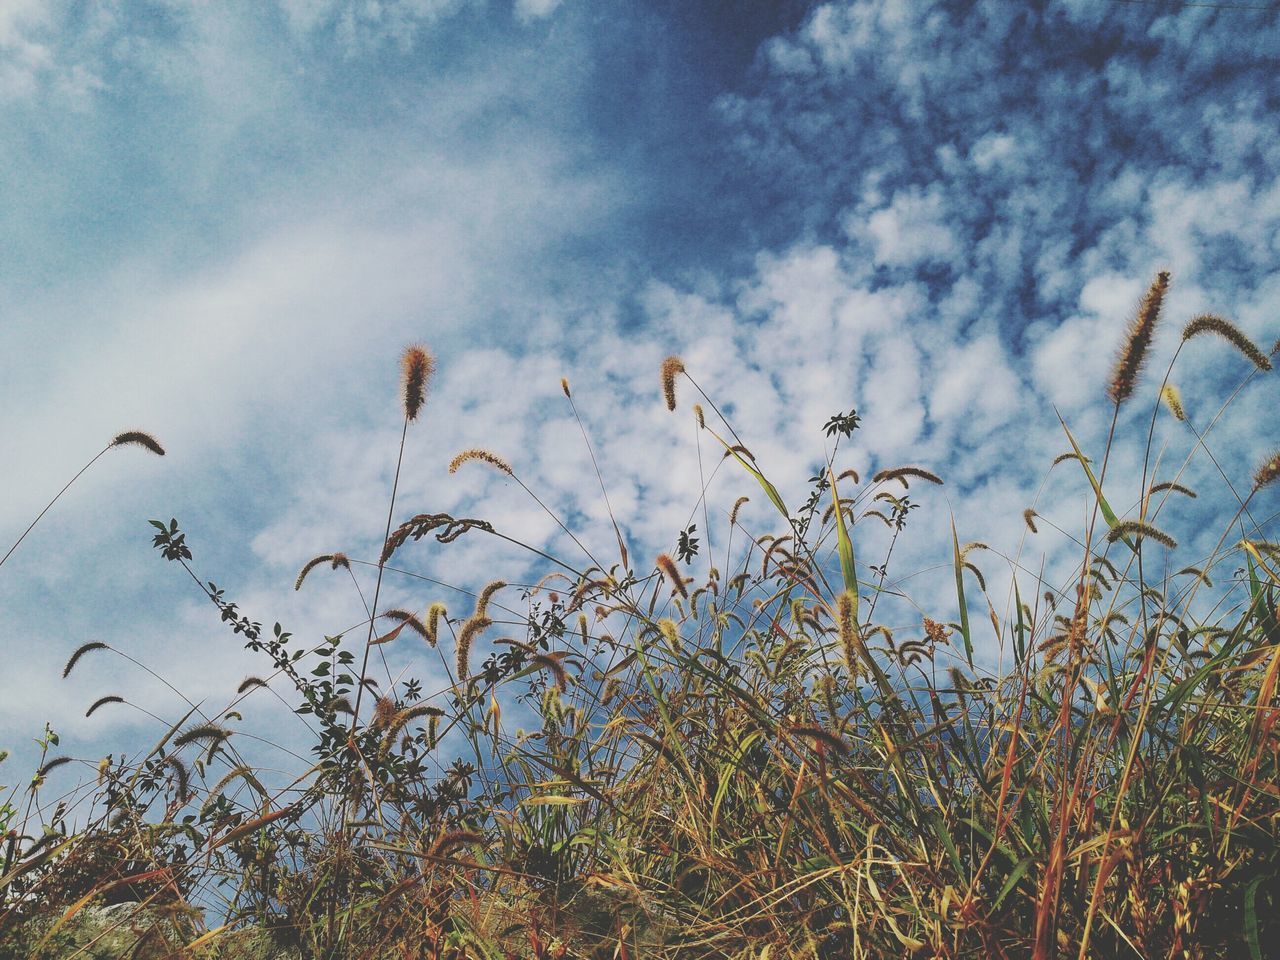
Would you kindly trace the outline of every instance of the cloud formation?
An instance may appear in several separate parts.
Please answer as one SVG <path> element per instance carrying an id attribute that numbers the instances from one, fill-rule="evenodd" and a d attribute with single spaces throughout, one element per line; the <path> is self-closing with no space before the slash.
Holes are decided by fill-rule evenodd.
<path id="1" fill-rule="evenodd" d="M 403 341 L 428 339 L 441 370 L 406 453 L 397 520 L 422 510 L 464 513 L 576 564 L 583 555 L 515 482 L 475 464 L 450 477 L 444 468 L 457 451 L 478 444 L 501 454 L 606 567 L 617 548 L 591 457 L 559 384 L 567 375 L 612 505 L 639 568 L 697 521 L 711 560 L 726 548 L 725 512 L 740 493 L 754 496 L 743 523 L 762 533 L 772 521 L 757 489 L 694 428 L 690 383 L 674 416 L 660 402 L 657 367 L 673 351 L 731 420 L 789 504 L 800 503 L 826 452 L 826 418 L 856 407 L 864 422 L 838 458 L 864 475 L 910 461 L 942 473 L 946 488 L 910 491 L 919 504 L 890 572 L 941 620 L 953 617 L 954 597 L 933 591 L 953 512 L 962 540 L 980 538 L 1032 571 L 1068 560 L 1087 493 L 1078 469 L 1048 466 L 1067 447 L 1055 409 L 1088 451 L 1099 451 L 1111 420 L 1104 387 L 1123 326 L 1157 267 L 1175 275 L 1150 370 L 1164 371 L 1182 319 L 1212 307 L 1267 345 L 1280 333 L 1269 310 L 1280 290 L 1280 145 L 1274 136 L 1274 14 L 1068 3 L 1052 5 L 828 2 L 761 46 L 752 67 L 699 118 L 706 206 L 741 212 L 740 232 L 680 224 L 673 199 L 647 171 L 662 142 L 637 138 L 590 93 L 599 28 L 577 4 L 516 3 L 505 25 L 484 30 L 463 2 L 286 4 L 259 22 L 204 13 L 74 27 L 36 3 L 0 18 L 0 46 L 18 52 L 2 129 L 32 138 L 36 118 L 84 116 L 95 137 L 60 149 L 44 178 L 33 155 L 13 156 L 33 186 L 2 230 L 27 233 L 58 270 L 34 262 L 5 277 L 4 295 L 24 321 L 4 334 L 10 354 L 36 357 L 5 386 L 6 451 L 31 480 L 0 513 L 6 529 L 19 524 L 102 437 L 135 422 L 158 432 L 173 452 L 163 467 L 114 461 L 79 488 L 0 583 L 10 647 L 29 651 L 31 684 L 0 708 L 3 736 L 25 736 L 55 702 L 90 703 L 105 682 L 144 683 L 124 672 L 55 683 L 64 655 L 90 633 L 135 651 L 191 696 L 215 698 L 254 666 L 187 587 L 147 555 L 142 519 L 175 513 L 191 530 L 201 567 L 252 614 L 319 637 L 362 619 L 360 597 L 338 570 L 290 592 L 298 567 L 320 552 L 376 557 L 398 437 L 393 367 Z M 463 588 L 546 572 L 538 559 L 476 533 L 446 548 L 427 540 L 404 549 L 407 570 Z M 1257 435 L 1276 383 L 1258 378 L 1209 440 L 1228 477 L 1243 482 L 1267 438 Z M 1248 368 L 1200 342 L 1179 359 L 1178 383 L 1201 430 Z M 389 601 L 418 609 L 434 598 L 465 614 L 468 595 L 405 576 L 388 578 Z M 87 744 L 107 743 L 126 711 L 79 721 L 71 708 L 53 713 Z M 1126 447 L 1109 467 L 1119 509 L 1136 499 L 1141 457 Z M 1154 445 L 1171 470 L 1195 445 L 1185 427 L 1161 416 Z M 391 677 L 410 669 L 440 685 L 440 666 L 399 645 L 386 651 Z M 87 250 L 79 267 L 57 250 L 71 223 L 118 248 Z M 1193 554 L 1214 546 L 1192 503 L 1171 518 Z M 663 229 L 681 249 L 708 246 L 703 259 L 674 268 L 652 250 Z M 1150 376 L 1122 419 L 1122 430 L 1142 431 L 1157 385 Z M 879 560 L 888 534 L 871 523 L 858 532 L 863 558 Z M 1211 489 L 1224 481 L 1200 459 L 1183 481 Z M 57 90 L 76 66 L 92 79 L 75 98 Z M 114 143 L 101 130 L 116 117 L 138 142 Z M 138 693 L 160 714 L 177 706 L 149 686 Z M 997 597 L 1010 573 L 982 560 Z M 95 170 L 104 157 L 121 163 L 127 183 Z M 102 223 L 85 216 L 82 196 L 104 200 Z M 647 31 L 640 52 L 662 54 L 663 32 Z M 126 217 L 127 202 L 152 195 L 156 209 Z M 1032 505 L 1043 519 L 1032 536 L 1021 513 Z M 43 642 L 51 615 L 67 635 Z M 218 650 L 212 671 L 192 652 Z"/>

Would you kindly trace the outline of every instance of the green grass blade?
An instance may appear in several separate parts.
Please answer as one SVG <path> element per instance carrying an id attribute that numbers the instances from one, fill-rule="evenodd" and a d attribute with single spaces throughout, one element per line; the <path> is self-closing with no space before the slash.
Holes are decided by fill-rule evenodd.
<path id="1" fill-rule="evenodd" d="M 1028 855 L 1017 862 L 997 896 L 992 905 L 993 910 L 998 909 L 1003 901 L 1016 887 L 1019 882 L 1026 874 L 1034 862 L 1034 857 Z"/>
<path id="2" fill-rule="evenodd" d="M 853 605 L 853 614 L 856 622 L 858 610 L 858 590 L 853 545 L 846 524 L 836 485 L 836 479 L 833 470 L 829 467 L 835 513 L 838 551 L 845 588 L 851 596 Z"/>
<path id="3" fill-rule="evenodd" d="M 1251 881 L 1245 890 L 1244 897 L 1245 929 L 1246 938 L 1252 960 L 1262 960 L 1263 955 L 1260 946 L 1258 923 L 1256 908 L 1256 895 L 1258 887 L 1264 878 L 1259 876 Z"/>
<path id="4" fill-rule="evenodd" d="M 970 667 L 973 667 L 973 648 L 971 632 L 963 583 L 963 575 L 964 567 L 953 516 L 952 521 L 953 547 L 953 554 L 957 595 L 960 614 L 960 625 L 965 647 L 966 658 Z"/>
<path id="5" fill-rule="evenodd" d="M 757 481 L 766 495 L 783 516 L 790 522 L 790 513 L 776 488 L 735 449 L 724 441 L 721 437 L 712 430 L 708 429 L 709 433 L 724 446 L 726 452 L 732 455 Z"/>
<path id="6" fill-rule="evenodd" d="M 1062 417 L 1059 415 L 1060 422 L 1076 456 L 1095 494 L 1101 512 L 1109 527 L 1114 527 L 1120 521 L 1106 499 L 1100 485 L 1089 464 Z M 1135 544 L 1128 536 L 1123 536 L 1123 542 L 1132 550 L 1137 551 Z"/>

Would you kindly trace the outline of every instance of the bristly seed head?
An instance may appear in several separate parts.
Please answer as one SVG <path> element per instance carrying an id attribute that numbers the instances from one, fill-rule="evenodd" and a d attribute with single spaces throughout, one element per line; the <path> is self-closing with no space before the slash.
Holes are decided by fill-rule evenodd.
<path id="1" fill-rule="evenodd" d="M 489 451 L 479 448 L 471 448 L 456 455 L 449 464 L 448 470 L 449 474 L 455 474 L 460 467 L 471 461 L 480 461 L 488 464 L 508 475 L 512 475 L 512 469 L 506 461 Z"/>
<path id="2" fill-rule="evenodd" d="M 375 728 L 382 729 L 388 727 L 397 714 L 397 706 L 395 701 L 390 695 L 384 695 L 376 699 L 372 724 Z"/>
<path id="3" fill-rule="evenodd" d="M 560 383 L 563 392 L 566 397 L 571 399 L 571 393 L 568 380 L 562 377 Z"/>
<path id="4" fill-rule="evenodd" d="M 1161 391 L 1161 397 L 1169 411 L 1178 421 L 1185 422 L 1186 416 L 1179 390 L 1172 384 L 1165 384 Z"/>
<path id="5" fill-rule="evenodd" d="M 854 616 L 854 595 L 846 590 L 840 594 L 837 603 L 837 623 L 842 649 L 849 678 L 854 681 L 858 677 L 860 669 L 859 654 L 864 645 L 858 634 L 859 629 Z"/>
<path id="6" fill-rule="evenodd" d="M 685 367 L 681 359 L 675 355 L 670 355 L 663 361 L 661 369 L 661 377 L 663 393 L 668 411 L 674 411 L 676 407 L 675 379 L 677 375 L 685 372 Z"/>
<path id="7" fill-rule="evenodd" d="M 1160 271 L 1139 306 L 1134 319 L 1129 327 L 1125 344 L 1117 360 L 1109 390 L 1110 397 L 1117 405 L 1124 402 L 1131 395 L 1142 367 L 1158 321 L 1161 307 L 1170 279 L 1169 271 Z"/>
<path id="8" fill-rule="evenodd" d="M 427 387 L 435 367 L 434 357 L 421 345 L 411 345 L 405 349 L 402 358 L 403 399 L 406 419 L 411 422 L 417 418 L 424 403 Z"/>
<path id="9" fill-rule="evenodd" d="M 126 431 L 117 435 L 111 442 L 110 447 L 117 447 L 127 445 L 139 445 L 159 456 L 165 456 L 165 451 L 161 445 L 153 436 L 141 431 Z"/>
<path id="10" fill-rule="evenodd" d="M 667 553 L 660 553 L 656 559 L 656 565 L 671 586 L 672 590 L 684 598 L 688 597 L 687 586 L 674 561 Z"/>
<path id="11" fill-rule="evenodd" d="M 500 590 L 508 586 L 505 581 L 497 580 L 486 585 L 478 595 L 476 607 L 473 616 L 483 616 L 487 615 L 487 607 L 493 596 Z"/>
<path id="12" fill-rule="evenodd" d="M 1212 333 L 1232 344 L 1236 349 L 1259 369 L 1265 372 L 1272 369 L 1271 361 L 1262 352 L 1238 327 L 1221 317 L 1204 313 L 1192 319 L 1184 328 L 1182 335 L 1184 342 L 1204 333 Z"/>
<path id="13" fill-rule="evenodd" d="M 1024 521 L 1026 525 L 1033 534 L 1038 534 L 1038 530 L 1033 520 L 1039 516 L 1035 510 L 1031 508 L 1027 508 L 1023 513 Z"/>
<path id="14" fill-rule="evenodd" d="M 1259 489 L 1271 483 L 1280 478 L 1280 450 L 1268 457 L 1258 468 L 1254 474 L 1254 489 Z"/>
<path id="15" fill-rule="evenodd" d="M 468 680 L 470 673 L 470 649 L 475 638 L 492 624 L 492 620 L 485 615 L 474 615 L 466 621 L 458 635 L 456 646 L 457 672 L 460 680 Z"/>
<path id="16" fill-rule="evenodd" d="M 1125 520 L 1117 523 L 1112 527 L 1107 536 L 1107 540 L 1112 543 L 1126 536 L 1151 539 L 1169 549 L 1176 549 L 1177 543 L 1172 537 L 1148 523 L 1137 520 Z"/>
<path id="17" fill-rule="evenodd" d="M 902 482 L 906 486 L 906 478 L 911 477 L 922 479 L 934 484 L 943 485 L 942 479 L 932 472 L 916 466 L 905 466 L 892 469 L 881 470 L 872 477 L 873 484 L 895 479 Z"/>

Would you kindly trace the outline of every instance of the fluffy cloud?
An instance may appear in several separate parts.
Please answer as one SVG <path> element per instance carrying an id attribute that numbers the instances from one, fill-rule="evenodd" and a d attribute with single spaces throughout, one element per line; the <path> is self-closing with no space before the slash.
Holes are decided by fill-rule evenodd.
<path id="1" fill-rule="evenodd" d="M 209 190 L 253 172 L 263 183 L 232 195 L 246 210 L 209 263 L 181 271 L 152 248 L 112 262 L 105 285 L 19 291 L 30 322 L 13 342 L 37 361 L 17 374 L 4 399 L 17 414 L 4 442 L 29 467 L 32 491 L 54 488 L 102 438 L 131 421 L 153 426 L 173 449 L 165 464 L 111 461 L 50 517 L 19 575 L 5 567 L 0 602 L 23 613 L 9 643 L 31 646 L 29 697 L 0 706 L 0 730 L 26 732 L 48 701 L 71 639 L 40 645 L 49 609 L 79 638 L 88 629 L 161 665 L 177 687 L 211 698 L 255 665 L 158 564 L 123 520 L 171 510 L 190 523 L 204 576 L 234 571 L 229 590 L 248 612 L 316 638 L 362 620 L 362 600 L 348 578 L 321 569 L 299 595 L 288 588 L 307 558 L 339 549 L 369 560 L 379 547 L 399 435 L 393 360 L 403 341 L 427 338 L 441 361 L 424 420 L 410 431 L 395 518 L 439 510 L 490 519 L 499 531 L 576 565 L 616 560 L 610 505 L 640 571 L 692 521 L 719 564 L 727 541 L 724 513 L 740 493 L 753 496 L 743 522 L 763 533 L 774 521 L 755 484 L 692 422 L 697 390 L 682 380 L 677 414 L 662 407 L 656 374 L 663 356 L 677 351 L 791 505 L 804 502 L 810 476 L 830 452 L 826 418 L 856 407 L 864 421 L 837 459 L 863 475 L 911 461 L 940 472 L 948 486 L 910 490 L 917 504 L 889 575 L 937 617 L 955 615 L 946 581 L 950 524 L 993 547 L 982 563 L 997 600 L 1045 567 L 1049 581 L 1078 555 L 1071 539 L 1089 497 L 1078 468 L 1048 465 L 1066 446 L 1056 411 L 1095 456 L 1111 424 L 1104 386 L 1123 325 L 1157 266 L 1174 270 L 1168 327 L 1204 308 L 1228 313 L 1266 344 L 1273 338 L 1280 183 L 1266 105 L 1276 92 L 1264 55 L 1241 41 L 1242 20 L 1137 7 L 828 3 L 762 47 L 752 75 L 719 100 L 708 156 L 727 171 L 724 195 L 737 190 L 770 243 L 723 238 L 713 272 L 663 273 L 617 241 L 584 266 L 568 254 L 597 244 L 631 213 L 631 187 L 651 181 L 592 152 L 596 128 L 546 111 L 586 75 L 565 62 L 539 74 L 522 55 L 505 71 L 496 56 L 452 79 L 360 80 L 360 58 L 376 43 L 417 51 L 425 29 L 461 17 L 461 3 L 285 4 L 291 38 L 249 47 L 252 82 L 240 92 L 187 78 L 171 88 L 227 122 L 209 135 L 218 162 L 193 167 Z M 462 614 L 483 581 L 533 579 L 547 569 L 537 555 L 476 532 L 447 547 L 425 538 L 396 557 L 415 576 L 387 575 L 387 601 L 417 608 L 436 598 Z M 1202 431 L 1245 369 L 1216 346 L 1198 342 L 1179 359 L 1178 382 Z M 1229 479 L 1247 475 L 1274 383 L 1254 381 L 1207 439 Z M 368 98 L 345 104 L 351 123 L 388 111 L 354 132 L 312 125 L 306 85 L 288 79 L 301 67 L 324 75 L 341 62 Z M 1156 344 L 1146 385 L 1120 425 L 1139 441 L 1176 338 L 1169 328 Z M 494 450 L 573 532 L 578 544 L 516 482 L 474 463 L 449 476 L 450 456 L 477 444 Z M 1126 510 L 1137 501 L 1143 456 L 1126 446 L 1109 465 L 1109 490 Z M 179 55 L 153 36 L 125 46 L 147 76 L 183 76 Z M 1195 448 L 1188 430 L 1160 417 L 1153 452 L 1171 474 Z M 443 687 L 442 665 L 411 646 L 386 648 L 390 677 L 407 670 Z M 188 37 L 209 78 L 232 52 L 212 20 Z M 1167 518 L 1196 552 L 1214 547 L 1197 505 L 1177 504 Z M 284 171 L 249 144 L 275 122 L 295 138 Z M 889 534 L 872 521 L 856 531 L 863 560 L 882 560 Z M 8 527 L 35 513 L 40 499 L 25 491 L 2 510 Z M 1223 479 L 1199 457 L 1183 478 L 1223 493 Z M 79 735 L 104 738 L 125 713 L 75 722 Z M 13 17 L 0 22 L 0 44 L 35 35 Z M 415 122 L 444 132 L 440 139 L 394 135 Z M 306 52 L 331 36 L 341 54 L 332 62 Z M 590 451 L 558 382 L 568 376 Z M 884 611 L 910 630 L 918 612 L 906 605 Z M 100 685 L 78 677 L 68 698 L 79 703 Z M 546 2 L 516 5 L 525 20 L 552 12 Z M 249 215 L 255 204 L 271 205 L 270 230 Z M 1029 505 L 1044 518 L 1033 536 L 1021 520 Z M 984 633 L 979 655 L 990 665 L 1000 654 Z M 178 705 L 147 687 L 157 714 Z M 191 652 L 220 650 L 216 671 Z M 387 104 L 411 91 L 425 106 Z M 354 570 L 367 595 L 371 567 Z M 98 325 L 75 320 L 91 304 Z"/>

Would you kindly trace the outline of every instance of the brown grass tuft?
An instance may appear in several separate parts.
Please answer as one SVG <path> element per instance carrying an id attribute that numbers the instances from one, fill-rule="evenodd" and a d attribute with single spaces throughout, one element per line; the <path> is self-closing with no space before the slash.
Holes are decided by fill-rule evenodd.
<path id="1" fill-rule="evenodd" d="M 1237 326 L 1221 317 L 1209 314 L 1202 314 L 1189 321 L 1183 329 L 1182 338 L 1184 342 L 1203 334 L 1212 334 L 1220 337 L 1232 345 L 1261 371 L 1269 371 L 1273 368 L 1270 360 Z"/>
<path id="2" fill-rule="evenodd" d="M 88 709 L 85 714 L 86 719 L 89 717 L 101 707 L 109 704 L 125 702 L 124 698 L 117 695 L 108 695 L 100 698 L 93 703 Z"/>
<path id="3" fill-rule="evenodd" d="M 477 614 L 469 618 L 464 624 L 458 635 L 456 646 L 457 673 L 460 680 L 467 680 L 470 674 L 470 650 L 475 639 L 494 622 L 482 614 Z"/>
<path id="4" fill-rule="evenodd" d="M 1172 537 L 1148 523 L 1136 520 L 1126 520 L 1119 522 L 1112 527 L 1107 536 L 1108 541 L 1113 543 L 1126 536 L 1133 536 L 1137 538 L 1148 538 L 1170 549 L 1176 548 L 1177 544 Z"/>
<path id="5" fill-rule="evenodd" d="M 844 659 L 850 678 L 856 678 L 859 673 L 859 652 L 863 645 L 858 633 L 859 628 L 854 616 L 854 599 L 851 593 L 847 590 L 840 594 L 837 603 L 837 623 Z"/>
<path id="6" fill-rule="evenodd" d="M 126 431 L 117 435 L 111 442 L 110 446 L 115 447 L 130 445 L 139 445 L 159 456 L 165 456 L 165 450 L 157 440 L 151 435 L 141 431 Z"/>
<path id="7" fill-rule="evenodd" d="M 481 461 L 489 464 L 504 473 L 511 475 L 513 471 L 507 462 L 489 451 L 479 448 L 473 448 L 461 452 L 454 457 L 449 465 L 448 470 L 449 474 L 455 474 L 460 467 L 471 461 Z"/>
<path id="8" fill-rule="evenodd" d="M 507 586 L 506 581 L 495 580 L 484 587 L 478 596 L 474 615 L 479 616 L 483 616 L 487 614 L 487 608 L 494 595 L 500 590 Z"/>
<path id="9" fill-rule="evenodd" d="M 1179 390 L 1172 384 L 1165 384 L 1161 391 L 1161 398 L 1172 415 L 1179 421 L 1185 422 L 1186 416 Z"/>
<path id="10" fill-rule="evenodd" d="M 85 655 L 93 651 L 105 649 L 110 649 L 106 643 L 98 641 L 92 641 L 82 645 L 74 651 L 65 666 L 62 675 L 65 680 L 68 677 L 80 659 Z"/>
<path id="11" fill-rule="evenodd" d="M 675 379 L 677 375 L 685 372 L 685 368 L 681 359 L 675 355 L 670 355 L 663 361 L 661 371 L 662 390 L 668 411 L 674 411 L 676 407 Z"/>
<path id="12" fill-rule="evenodd" d="M 1132 393 L 1144 362 L 1159 318 L 1160 310 L 1170 279 L 1169 271 L 1160 271 L 1138 308 L 1135 316 L 1128 329 L 1125 344 L 1117 360 L 1109 389 L 1109 396 L 1117 405 L 1127 400 Z"/>
<path id="13" fill-rule="evenodd" d="M 406 348 L 402 356 L 403 403 L 406 419 L 411 422 L 416 420 L 424 403 L 427 387 L 435 368 L 434 357 L 422 345 L 412 345 Z"/>
<path id="14" fill-rule="evenodd" d="M 660 553 L 656 559 L 656 565 L 670 585 L 673 591 L 684 598 L 688 597 L 687 586 L 674 561 L 667 553 Z"/>
<path id="15" fill-rule="evenodd" d="M 942 485 L 944 481 L 932 472 L 917 466 L 905 466 L 897 468 L 883 470 L 873 475 L 872 482 L 877 483 L 898 479 L 906 486 L 906 478 L 911 477 L 925 480 L 933 484 Z"/>
<path id="16" fill-rule="evenodd" d="M 1259 489 L 1270 484 L 1280 477 L 1280 450 L 1268 457 L 1257 469 L 1254 474 L 1254 488 Z"/>
<path id="17" fill-rule="evenodd" d="M 418 616 L 407 610 L 397 608 L 387 610 L 379 615 L 397 621 L 430 642 L 430 638 L 428 628 Z"/>

